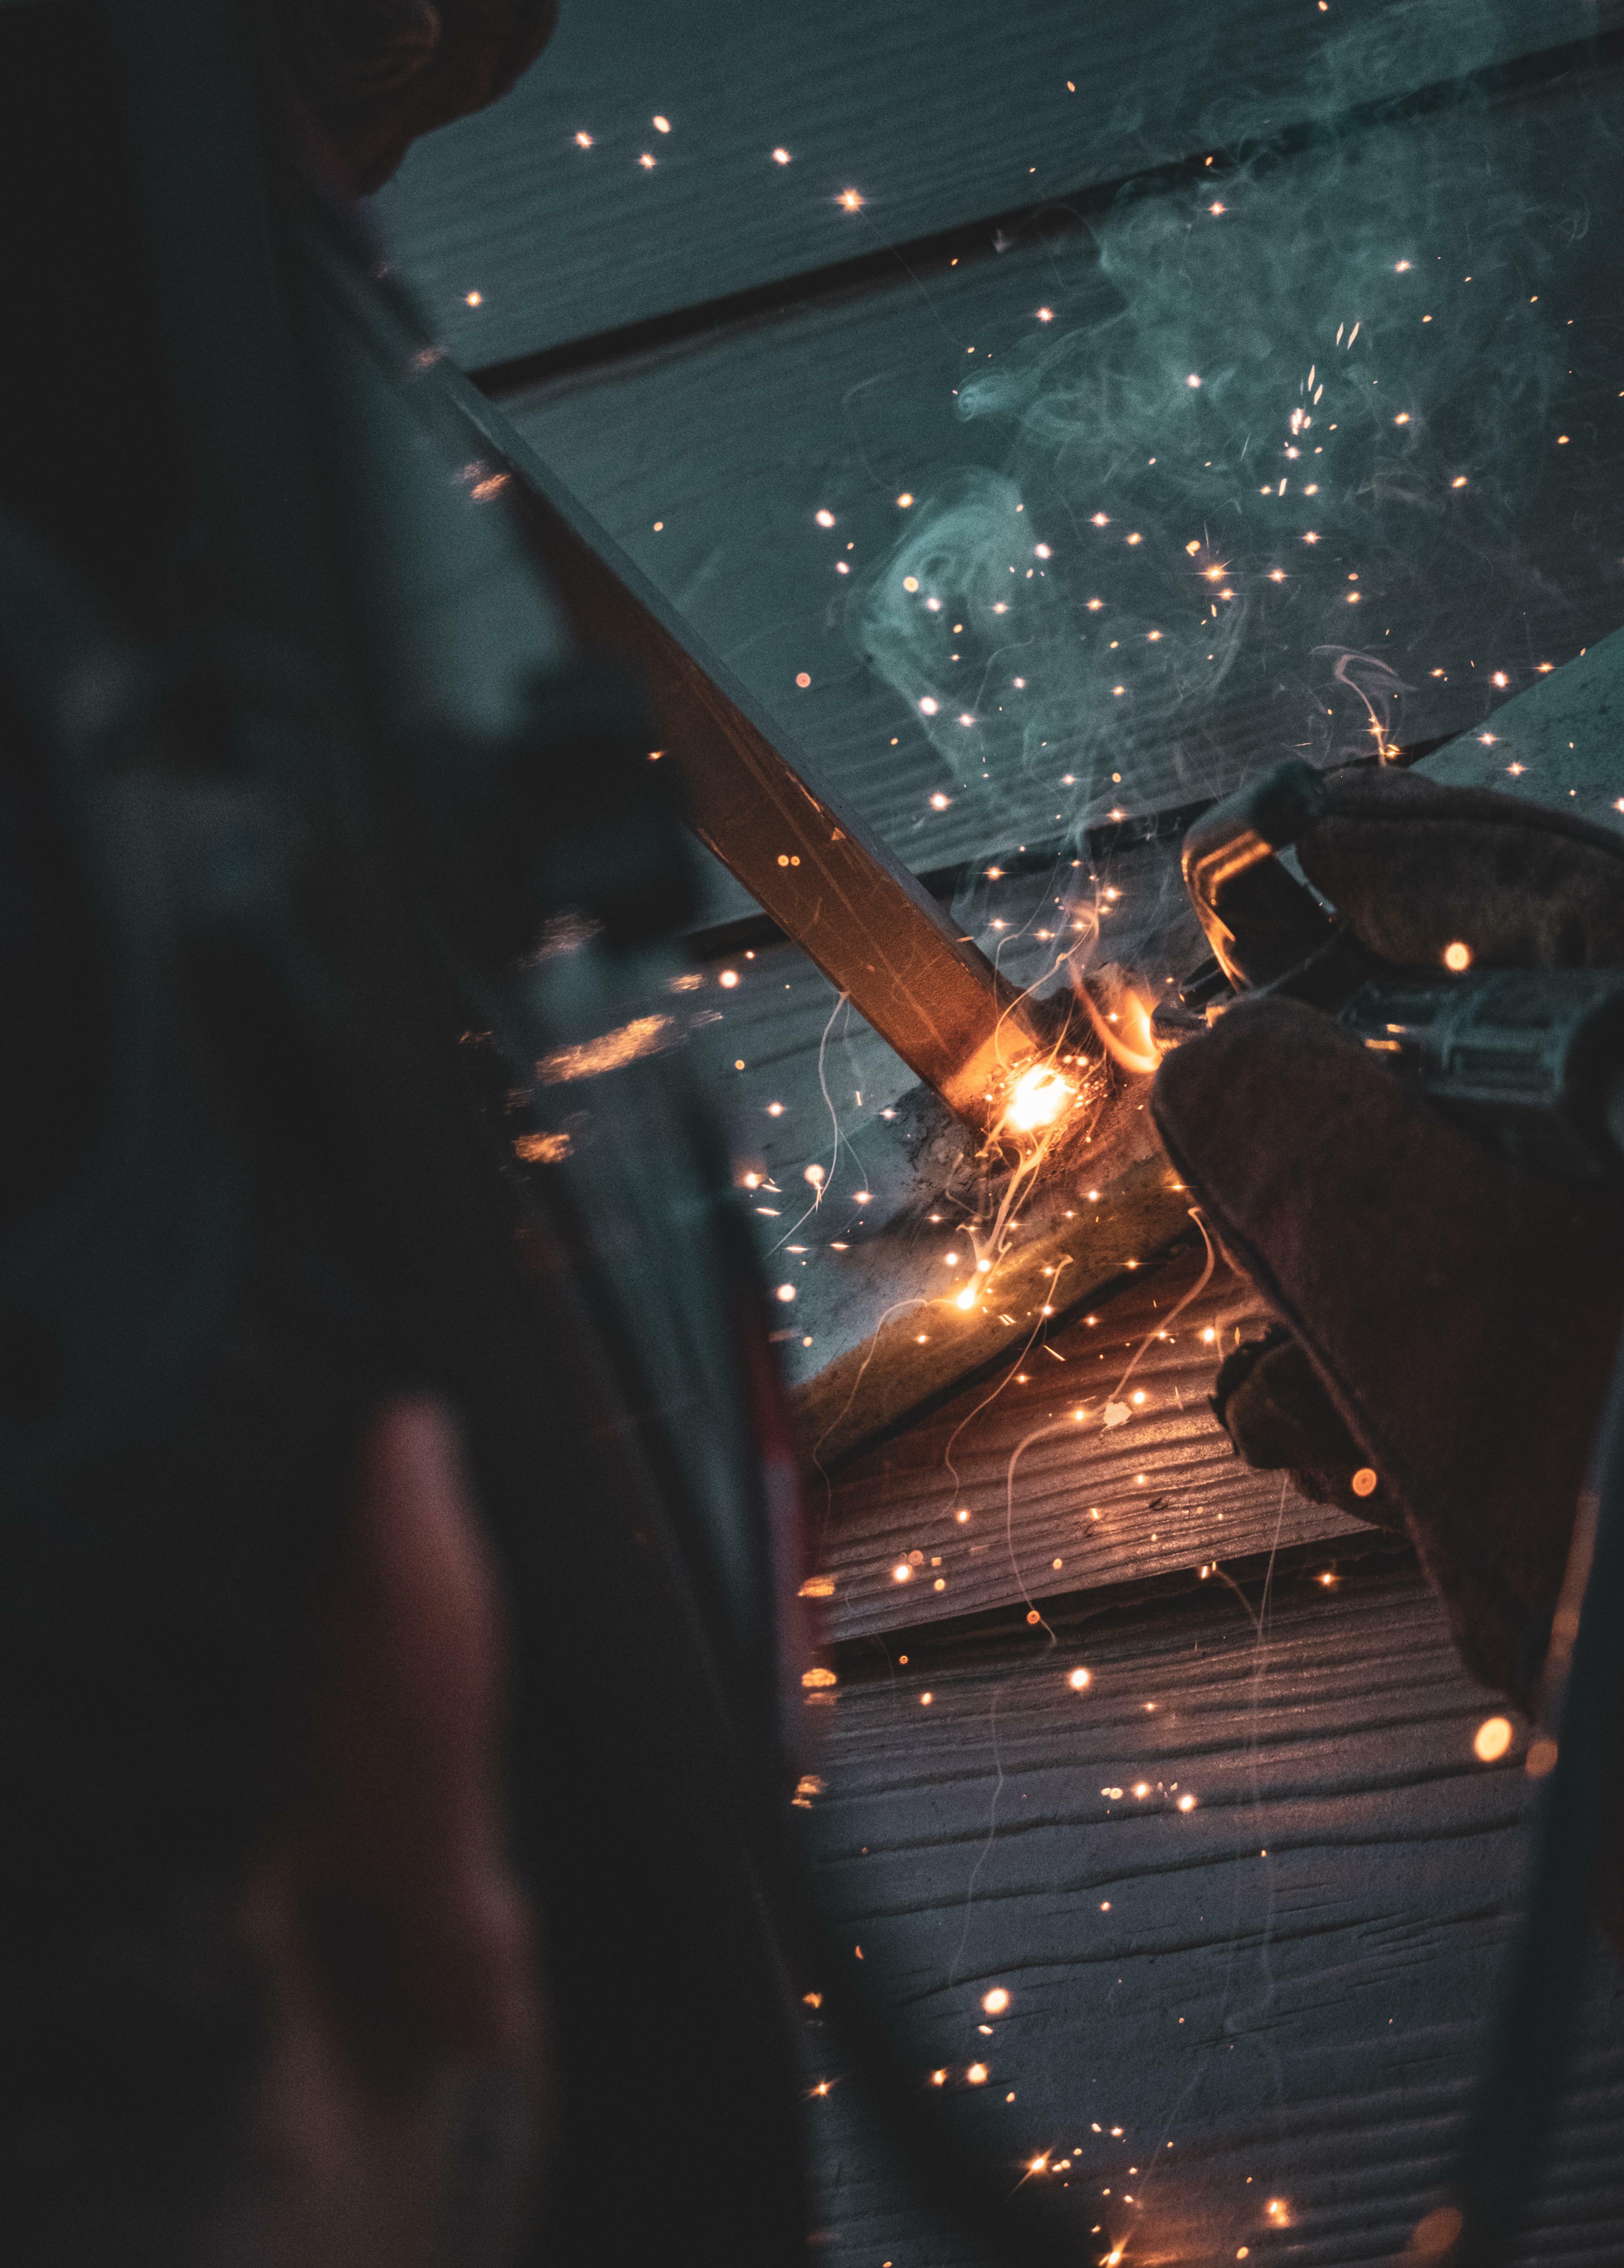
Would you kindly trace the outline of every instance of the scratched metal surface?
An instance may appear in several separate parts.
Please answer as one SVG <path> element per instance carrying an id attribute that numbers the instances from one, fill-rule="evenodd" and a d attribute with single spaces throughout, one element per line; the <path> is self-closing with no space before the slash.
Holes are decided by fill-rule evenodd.
<path id="1" fill-rule="evenodd" d="M 1370 185 L 1357 151 L 1308 151 L 1258 177 L 1216 217 L 1185 186 L 1139 202 L 1100 230 L 1021 249 L 919 289 L 903 280 L 511 397 L 507 412 L 707 642 L 805 748 L 826 793 L 851 806 L 916 871 L 1062 836 L 1120 806 L 1142 813 L 1214 792 L 1295 750 L 1321 761 L 1371 747 L 1362 685 L 1406 745 L 1491 726 L 1495 710 L 1618 623 L 1624 578 L 1610 533 L 1624 427 L 1612 340 L 1613 254 L 1592 218 L 1616 137 L 1620 76 L 1613 69 L 1452 122 L 1454 158 L 1415 188 L 1422 219 L 1393 196 L 1324 254 L 1335 290 L 1288 256 L 1294 212 L 1360 209 Z M 1439 128 L 1391 128 L 1373 172 L 1441 144 Z M 1464 190 L 1467 173 L 1499 200 L 1492 215 Z"/>
<path id="2" fill-rule="evenodd" d="M 1412 1567 L 1371 1557 L 1321 1587 L 1312 1565 L 1243 1604 L 1226 1591 L 1029 1631 L 1018 1614 L 1000 1631 L 934 1643 L 929 1634 L 847 1649 L 837 1703 L 816 1712 L 823 1735 L 812 1817 L 827 1892 L 910 2043 L 922 2087 L 942 2069 L 942 2115 L 1008 2179 L 1066 2183 L 1080 2229 L 1125 2242 L 1128 2262 L 1293 2262 L 1326 2268 L 1393 2257 L 1438 2193 L 1469 2087 L 1493 1978 L 1517 1897 L 1527 1793 L 1519 1732 L 1503 1762 L 1479 1764 L 1473 1734 L 1494 1705 L 1455 1666 L 1439 1611 Z M 1610 2264 L 1624 2254 L 1624 2013 L 1614 1965 L 1598 1954 L 1544 2191 L 1520 2261 Z M 976 2252 L 923 2212 L 849 2083 L 836 2036 L 818 2030 L 809 2109 L 822 2173 L 826 2257 L 853 2268 L 948 2268 Z M 1008 2010 L 988 2015 L 982 1996 L 1007 1991 Z"/>
<path id="3" fill-rule="evenodd" d="M 996 1371 L 826 1481 L 816 1470 L 808 1475 L 809 1523 L 817 1579 L 834 1587 L 818 1606 L 819 1634 L 834 1645 L 1016 1605 L 1049 1616 L 1072 1595 L 1281 1549 L 1370 1533 L 1337 1509 L 1306 1502 L 1281 1474 L 1260 1474 L 1240 1463 L 1207 1404 L 1219 1352 L 1263 1327 L 1257 1295 L 1221 1265 L 1206 1292 L 1178 1315 L 1172 1312 L 1198 1280 L 1202 1255 L 1188 1248 L 1059 1333 L 1033 1335 Z M 1144 1351 L 1117 1399 L 1112 1393 L 1142 1347 Z"/>
<path id="4" fill-rule="evenodd" d="M 1141 0 L 1100 0 L 1084 11 L 1042 0 L 1005 0 L 997 9 L 896 0 L 884 10 L 846 0 L 813 11 L 674 0 L 655 10 L 625 0 L 566 0 L 555 43 L 503 102 L 420 144 L 378 203 L 379 218 L 441 335 L 467 367 L 477 367 L 773 280 L 1124 174 L 1244 136 L 1267 134 L 1620 24 L 1618 0 L 1542 0 L 1537 8 L 1464 0 L 1341 0 L 1323 12 L 1310 0 L 1260 0 L 1217 11 L 1198 0 L 1164 0 L 1149 39 Z M 855 184 L 867 202 L 854 216 L 834 200 Z"/>

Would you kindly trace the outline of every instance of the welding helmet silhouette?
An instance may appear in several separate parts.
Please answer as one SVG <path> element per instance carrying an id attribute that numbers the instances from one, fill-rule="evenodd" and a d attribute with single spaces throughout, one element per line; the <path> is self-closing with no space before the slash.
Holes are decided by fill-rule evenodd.
<path id="1" fill-rule="evenodd" d="M 231 7 L 109 0 L 103 12 L 148 276 L 197 552 L 189 595 L 150 637 L 109 611 L 40 527 L 0 514 L 0 854 L 11 1071 L 48 1105 L 18 1114 L 0 1219 L 0 1549 L 47 1550 L 77 1475 L 186 1419 L 243 1296 L 257 1224 L 288 1185 L 300 1189 L 319 1295 L 373 1319 L 386 1373 L 444 1394 L 459 1415 L 514 1625 L 510 1789 L 517 1862 L 545 1919 L 551 2049 L 561 2076 L 549 2192 L 533 2255 L 610 2268 L 690 2243 L 717 2268 L 799 2260 L 807 2238 L 793 1992 L 815 1980 L 891 2126 L 937 2193 L 976 2219 L 993 2250 L 1077 2260 L 1077 2241 L 1037 2199 L 1001 2210 L 1002 2171 L 938 2130 L 909 2060 L 829 1936 L 791 1837 L 799 1690 L 794 1476 L 753 1263 L 721 1141 L 686 1071 L 669 936 L 688 903 L 690 852 L 636 689 L 575 654 L 494 454 L 351 224 L 267 158 L 248 47 Z"/>
<path id="2" fill-rule="evenodd" d="M 770 1518 L 766 1336 L 721 1145 L 685 1083 L 663 938 L 687 902 L 689 857 L 630 688 L 571 659 L 554 605 L 504 519 L 473 494 L 467 440 L 410 382 L 423 342 L 378 293 L 345 223 L 267 175 L 248 63 L 229 8 L 110 9 L 137 203 L 204 559 L 198 599 L 159 640 L 121 626 L 37 528 L 0 521 L 0 832 L 6 973 L 38 988 L 38 1014 L 7 1010 L 15 1148 L 0 1217 L 0 1491 L 13 1580 L 84 1472 L 186 1420 L 242 1296 L 257 1212 L 292 1179 L 331 1232 L 311 1271 L 385 1322 L 385 1359 L 404 1382 L 441 1391 L 459 1412 L 514 1624 L 511 1790 L 517 1862 L 546 1918 L 549 2031 L 562 2083 L 543 2250 L 579 2262 L 646 2259 L 689 2227 L 718 2262 L 789 2262 L 804 2248 L 794 2036 L 759 1859 L 778 1804 L 777 1590 L 795 1575 Z M 508 640 L 502 607 L 525 608 L 529 628 Z"/>

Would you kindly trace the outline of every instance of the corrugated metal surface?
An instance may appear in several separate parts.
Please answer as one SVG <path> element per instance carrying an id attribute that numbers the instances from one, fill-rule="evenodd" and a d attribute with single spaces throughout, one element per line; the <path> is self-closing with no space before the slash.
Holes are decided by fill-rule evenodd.
<path id="1" fill-rule="evenodd" d="M 683 0 L 567 0 L 555 47 L 503 103 L 420 144 L 378 204 L 386 230 L 439 331 L 465 365 L 477 367 L 797 272 L 1240 140 L 1269 135 L 1624 24 L 1620 0 L 1344 0 L 1322 11 L 1315 1 L 1113 0 L 1002 0 L 997 7 L 926 0 L 835 0 L 816 10 Z M 835 202 L 850 187 L 866 200 L 855 214 Z"/>

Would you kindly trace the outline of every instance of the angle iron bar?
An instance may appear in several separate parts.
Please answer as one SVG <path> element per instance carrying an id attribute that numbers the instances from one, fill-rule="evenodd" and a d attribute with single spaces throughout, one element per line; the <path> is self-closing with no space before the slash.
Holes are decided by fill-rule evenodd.
<path id="1" fill-rule="evenodd" d="M 492 457 L 513 475 L 519 507 L 555 577 L 583 643 L 627 659 L 650 688 L 684 788 L 691 822 L 702 840 L 918 1076 L 980 1135 L 991 1132 L 1009 1075 L 1053 1044 L 1042 1017 L 953 926 L 927 889 L 856 821 L 836 811 L 784 751 L 783 734 L 577 500 L 464 377 L 447 370 L 445 382 Z"/>

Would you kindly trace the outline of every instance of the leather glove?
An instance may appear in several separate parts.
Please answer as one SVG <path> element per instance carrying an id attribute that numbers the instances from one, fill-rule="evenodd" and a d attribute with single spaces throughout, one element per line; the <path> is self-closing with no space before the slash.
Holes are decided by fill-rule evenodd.
<path id="1" fill-rule="evenodd" d="M 1410 1534 L 1471 1674 L 1527 1709 L 1534 1698 L 1590 1447 L 1624 1312 L 1624 1204 L 1512 1169 L 1442 1116 L 1324 1013 L 1285 998 L 1246 998 L 1161 1064 L 1151 1103 L 1166 1149 L 1220 1241 L 1274 1311 L 1277 1328 L 1231 1357 L 1220 1371 L 1213 1406 L 1240 1454 L 1255 1466 L 1290 1469 L 1305 1495 Z M 1395 964 L 1437 967 L 1450 943 L 1466 943 L 1477 967 L 1624 967 L 1624 841 L 1584 821 L 1489 792 L 1445 788 L 1412 774 L 1353 769 L 1328 776 L 1327 809 L 1296 845 L 1304 869 L 1368 946 Z"/>

